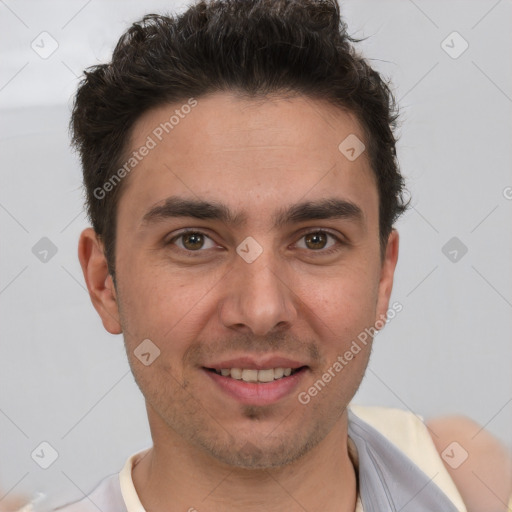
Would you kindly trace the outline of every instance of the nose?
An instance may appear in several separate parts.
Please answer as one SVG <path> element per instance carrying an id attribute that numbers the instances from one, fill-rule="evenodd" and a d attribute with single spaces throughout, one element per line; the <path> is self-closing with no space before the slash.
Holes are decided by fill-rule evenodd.
<path id="1" fill-rule="evenodd" d="M 288 281 L 286 273 L 283 268 L 277 268 L 275 259 L 268 251 L 264 251 L 254 262 L 248 263 L 242 258 L 237 258 L 232 268 L 225 277 L 224 290 L 224 297 L 220 304 L 219 311 L 221 321 L 224 326 L 242 333 L 263 336 L 290 328 L 297 317 L 296 296 L 293 292 Z"/>

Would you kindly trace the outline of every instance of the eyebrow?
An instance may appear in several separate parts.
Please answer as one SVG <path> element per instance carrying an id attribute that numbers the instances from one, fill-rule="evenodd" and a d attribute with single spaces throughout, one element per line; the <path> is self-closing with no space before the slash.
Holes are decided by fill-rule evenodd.
<path id="1" fill-rule="evenodd" d="M 171 218 L 187 217 L 206 220 L 216 220 L 235 227 L 239 227 L 247 224 L 247 215 L 242 212 L 235 213 L 225 205 L 218 202 L 183 198 L 178 196 L 171 196 L 162 204 L 153 207 L 144 215 L 141 225 L 145 226 Z M 272 217 L 274 229 L 292 224 L 312 220 L 344 219 L 363 224 L 365 217 L 361 208 L 353 202 L 338 198 L 327 198 L 322 200 L 301 202 L 286 208 L 279 209 Z"/>

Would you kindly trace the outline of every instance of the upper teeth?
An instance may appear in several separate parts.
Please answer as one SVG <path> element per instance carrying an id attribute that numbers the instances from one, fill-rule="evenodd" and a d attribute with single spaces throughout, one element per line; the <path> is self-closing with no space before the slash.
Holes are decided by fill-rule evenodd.
<path id="1" fill-rule="evenodd" d="M 214 370 L 219 374 L 239 380 L 243 380 L 246 382 L 271 382 L 276 379 L 280 379 L 284 376 L 288 376 L 292 373 L 292 368 L 280 368 L 256 370 L 257 369 L 248 369 L 233 368 L 229 369 Z"/>

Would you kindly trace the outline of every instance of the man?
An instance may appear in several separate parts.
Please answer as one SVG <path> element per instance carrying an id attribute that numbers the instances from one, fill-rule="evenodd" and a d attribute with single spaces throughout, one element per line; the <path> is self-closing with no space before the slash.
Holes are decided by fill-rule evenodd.
<path id="1" fill-rule="evenodd" d="M 89 69 L 78 91 L 72 117 L 73 141 L 81 155 L 91 227 L 81 234 L 78 253 L 91 299 L 109 333 L 123 334 L 131 369 L 145 399 L 154 447 L 130 457 L 121 473 L 103 480 L 88 498 L 60 509 L 67 512 L 99 510 L 320 511 L 471 511 L 464 483 L 457 487 L 442 461 L 433 442 L 425 425 L 411 413 L 389 409 L 348 406 L 363 379 L 375 333 L 401 308 L 399 303 L 389 304 L 400 239 L 392 224 L 406 209 L 393 132 L 397 118 L 392 95 L 383 80 L 352 47 L 335 1 L 232 0 L 199 2 L 177 17 L 149 15 L 131 27 L 120 39 L 110 63 Z M 506 511 L 507 487 L 491 506 Z"/>

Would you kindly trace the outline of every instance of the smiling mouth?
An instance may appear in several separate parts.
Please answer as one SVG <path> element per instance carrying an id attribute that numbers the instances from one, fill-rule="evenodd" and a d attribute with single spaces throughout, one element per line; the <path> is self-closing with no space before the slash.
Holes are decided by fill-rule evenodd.
<path id="1" fill-rule="evenodd" d="M 262 369 L 258 370 L 254 369 L 228 368 L 224 369 L 204 368 L 209 371 L 213 372 L 226 378 L 244 381 L 245 382 L 265 384 L 286 378 L 297 373 L 305 370 L 308 366 L 304 366 L 297 368 L 276 368 Z"/>

